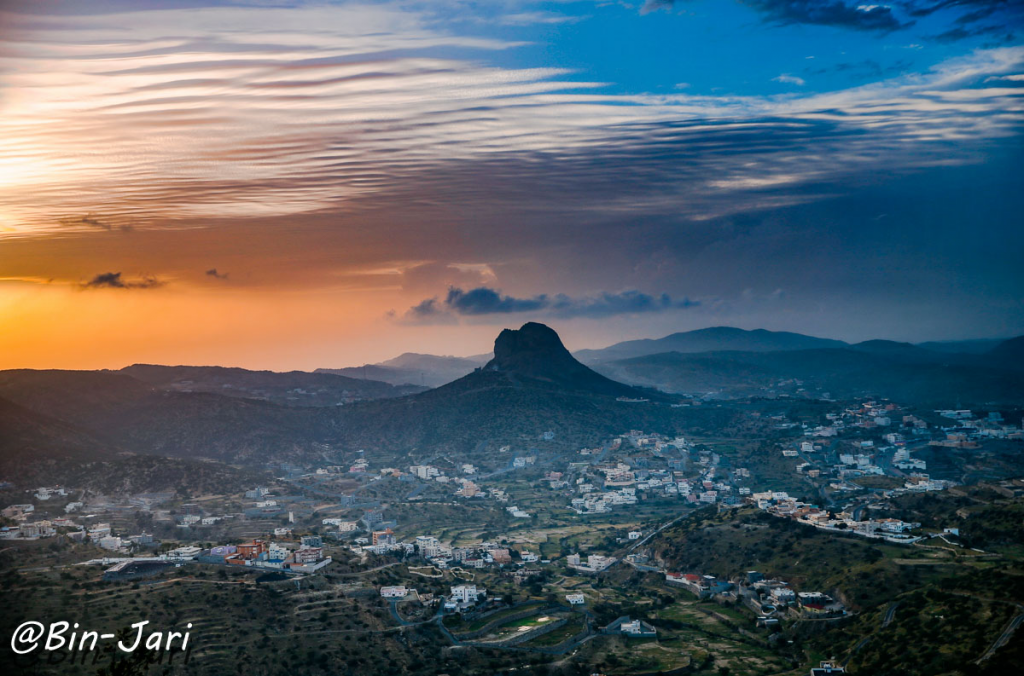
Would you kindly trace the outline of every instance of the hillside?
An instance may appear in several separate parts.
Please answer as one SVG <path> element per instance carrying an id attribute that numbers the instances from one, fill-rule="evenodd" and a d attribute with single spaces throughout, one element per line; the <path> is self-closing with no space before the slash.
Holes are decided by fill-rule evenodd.
<path id="1" fill-rule="evenodd" d="M 485 363 L 487 359 L 475 358 L 465 358 L 414 353 L 405 353 L 397 357 L 383 362 L 355 367 L 332 369 L 317 369 L 316 373 L 333 374 L 359 379 L 367 378 L 397 385 L 412 384 L 418 386 L 435 387 L 449 383 L 468 374 Z"/>
<path id="2" fill-rule="evenodd" d="M 1024 369 L 1024 335 L 1001 342 L 983 356 L 986 361 L 994 366 L 1001 366 L 1018 370 Z"/>
<path id="3" fill-rule="evenodd" d="M 173 490 L 184 487 L 198 493 L 242 487 L 264 478 L 261 473 L 239 469 L 219 463 L 131 454 L 100 438 L 97 434 L 41 414 L 0 397 L 0 478 L 11 481 L 20 488 L 67 482 L 68 477 L 74 476 L 75 488 L 106 494 L 134 493 Z"/>
<path id="4" fill-rule="evenodd" d="M 632 358 L 666 352 L 694 353 L 718 351 L 739 351 L 762 352 L 844 347 L 848 344 L 841 341 L 819 338 L 791 332 L 777 332 L 760 329 L 749 331 L 731 327 L 713 327 L 692 331 L 677 333 L 658 339 L 646 339 L 621 342 L 602 349 L 577 351 L 576 357 L 585 363 L 602 362 Z"/>
<path id="5" fill-rule="evenodd" d="M 914 404 L 948 406 L 957 401 L 964 405 L 987 403 L 1018 404 L 1024 400 L 1024 381 L 1016 371 L 994 368 L 986 363 L 923 357 L 924 349 L 911 346 L 875 344 L 868 348 L 822 349 L 769 352 L 715 352 L 700 354 L 666 353 L 604 363 L 597 367 L 606 375 L 631 384 L 660 388 L 668 392 L 709 393 L 724 397 L 742 397 L 774 390 L 781 381 L 800 380 L 805 388 L 829 393 L 835 398 L 882 396 Z"/>
<path id="6" fill-rule="evenodd" d="M 0 395 L 27 409 L 80 430 L 102 443 L 130 452 L 185 457 L 203 457 L 231 461 L 272 457 L 286 458 L 315 452 L 315 443 L 324 436 L 328 425 L 323 412 L 332 410 L 312 407 L 285 407 L 262 401 L 198 392 L 194 393 L 165 391 L 124 374 L 106 372 L 17 370 L 0 372 Z M 7 436 L 5 420 L 0 437 Z M 48 454 L 64 452 L 57 446 Z"/>
<path id="7" fill-rule="evenodd" d="M 64 422 L 28 409 L 4 398 L 0 399 L 0 478 L 11 478 L 24 472 L 27 465 L 36 464 L 45 459 L 45 465 L 62 466 L 68 463 L 89 462 L 111 458 L 116 455 L 116 451 L 89 433 Z"/>
<path id="8" fill-rule="evenodd" d="M 576 361 L 562 344 L 556 333 L 544 325 L 528 324 L 518 331 L 503 330 L 495 342 L 495 357 L 484 367 L 447 385 L 415 395 L 359 402 L 339 407 L 297 407 L 204 392 L 168 391 L 119 372 L 0 371 L 0 396 L 9 397 L 21 405 L 87 431 L 101 441 L 132 452 L 191 458 L 210 458 L 234 463 L 323 457 L 330 449 L 353 450 L 365 448 L 380 454 L 405 453 L 411 450 L 468 452 L 488 442 L 536 441 L 544 432 L 553 431 L 561 444 L 593 443 L 633 427 L 675 433 L 685 421 L 706 420 L 709 427 L 731 413 L 713 409 L 698 411 L 671 408 L 665 395 L 643 392 L 606 378 Z M 617 401 L 619 397 L 651 401 Z"/>
<path id="9" fill-rule="evenodd" d="M 137 364 L 120 370 L 119 372 L 163 390 L 175 392 L 204 392 L 233 397 L 263 400 L 290 406 L 334 406 L 356 400 L 400 396 L 422 391 L 418 386 L 396 386 L 381 381 L 359 379 L 328 373 L 254 371 L 246 369 L 202 366 L 169 366 Z"/>
<path id="10" fill-rule="evenodd" d="M 578 362 L 565 348 L 555 332 L 544 325 L 530 323 L 517 330 L 503 330 L 495 341 L 494 358 L 483 368 L 449 384 L 421 394 L 400 399 L 365 402 L 337 411 L 337 443 L 349 446 L 371 446 L 396 448 L 436 448 L 468 451 L 483 441 L 509 442 L 524 438 L 536 440 L 544 432 L 553 431 L 558 439 L 572 438 L 575 443 L 595 443 L 610 434 L 634 427 L 674 432 L 687 420 L 730 414 L 719 411 L 688 412 L 670 407 L 664 395 L 640 391 L 604 377 Z M 618 397 L 652 399 L 645 402 L 618 401 Z"/>

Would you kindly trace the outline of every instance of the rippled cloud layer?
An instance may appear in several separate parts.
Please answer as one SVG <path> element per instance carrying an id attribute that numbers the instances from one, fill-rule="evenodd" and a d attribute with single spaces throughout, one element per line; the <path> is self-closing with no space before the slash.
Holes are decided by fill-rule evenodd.
<path id="1" fill-rule="evenodd" d="M 639 214 L 670 214 L 695 220 L 817 199 L 827 192 L 812 187 L 859 180 L 878 167 L 889 171 L 975 161 L 985 145 L 1017 133 L 1024 115 L 1019 76 L 1024 70 L 1024 48 L 1002 47 L 951 60 L 929 72 L 828 94 L 752 97 L 616 94 L 558 67 L 514 69 L 489 65 L 488 55 L 518 47 L 515 42 L 450 34 L 423 16 L 388 5 L 295 8 L 231 7 L 66 16 L 4 14 L 1 64 L 5 85 L 0 126 L 0 237 L 59 232 L 207 225 L 226 220 L 347 212 L 384 205 L 407 209 L 440 203 L 479 209 L 507 205 Z"/>

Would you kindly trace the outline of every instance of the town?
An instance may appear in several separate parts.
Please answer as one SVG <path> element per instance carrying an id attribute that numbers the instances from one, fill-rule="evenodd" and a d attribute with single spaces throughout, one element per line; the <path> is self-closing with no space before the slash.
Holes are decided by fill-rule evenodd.
<path id="1" fill-rule="evenodd" d="M 669 607 L 711 618 L 769 636 L 807 620 L 854 622 L 861 611 L 848 607 L 849 590 L 811 586 L 802 574 L 793 579 L 758 573 L 755 561 L 736 560 L 729 575 L 675 567 L 659 544 L 667 532 L 700 515 L 762 514 L 831 536 L 876 541 L 908 551 L 933 540 L 954 551 L 965 550 L 955 524 L 928 524 L 899 518 L 898 502 L 905 496 L 946 493 L 961 485 L 955 478 L 932 478 L 926 459 L 942 453 L 977 454 L 990 443 L 1020 444 L 1021 430 L 991 414 L 977 416 L 968 410 L 909 412 L 890 402 L 866 401 L 825 412 L 819 424 L 796 415 L 748 413 L 748 422 L 777 436 L 773 452 L 758 460 L 720 442 L 630 430 L 560 461 L 543 450 L 544 439 L 518 450 L 506 445 L 473 463 L 433 460 L 410 465 L 378 464 L 362 450 L 345 462 L 316 466 L 276 465 L 274 479 L 231 495 L 188 497 L 166 493 L 107 497 L 69 486 L 39 486 L 2 510 L 1 539 L 11 542 L 66 542 L 97 553 L 64 568 L 84 572 L 98 566 L 103 583 L 147 583 L 171 576 L 244 575 L 257 582 L 323 590 L 332 578 L 369 581 L 397 628 L 437 624 L 447 644 L 562 655 L 610 636 L 681 646 L 661 666 L 692 667 L 713 657 L 666 626 L 669 609 L 644 612 L 620 593 L 617 608 L 631 608 L 630 614 L 610 616 L 609 595 L 601 581 L 644 576 L 640 589 L 675 600 Z M 770 658 L 759 648 L 749 663 L 785 665 L 785 651 Z M 1012 496 L 1024 494 L 1023 485 L 1005 480 L 992 485 Z M 842 661 L 824 661 L 812 673 L 843 673 Z"/>

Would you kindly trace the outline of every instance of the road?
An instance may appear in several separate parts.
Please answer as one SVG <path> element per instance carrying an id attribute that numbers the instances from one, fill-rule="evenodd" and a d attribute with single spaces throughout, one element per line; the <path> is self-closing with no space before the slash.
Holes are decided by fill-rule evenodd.
<path id="1" fill-rule="evenodd" d="M 888 609 L 885 615 L 881 624 L 881 627 L 884 628 L 890 624 L 894 618 L 895 612 L 900 604 L 898 601 L 891 604 Z"/>
<path id="2" fill-rule="evenodd" d="M 880 628 L 884 629 L 891 623 L 894 618 L 896 610 L 901 602 L 897 601 L 890 604 L 880 623 Z M 874 633 L 863 638 L 855 645 L 845 663 L 844 667 L 848 665 L 856 653 L 860 651 L 873 637 Z"/>
<path id="3" fill-rule="evenodd" d="M 997 650 L 1005 645 L 1010 639 L 1013 634 L 1024 621 L 1024 613 L 1014 616 L 1001 634 L 993 644 L 976 662 L 979 664 L 992 657 Z"/>
<path id="4" fill-rule="evenodd" d="M 638 541 L 627 549 L 627 552 L 633 552 L 636 548 L 645 544 L 655 536 L 664 530 L 670 527 L 682 519 L 689 515 L 689 513 L 684 513 L 667 522 L 654 531 Z"/>

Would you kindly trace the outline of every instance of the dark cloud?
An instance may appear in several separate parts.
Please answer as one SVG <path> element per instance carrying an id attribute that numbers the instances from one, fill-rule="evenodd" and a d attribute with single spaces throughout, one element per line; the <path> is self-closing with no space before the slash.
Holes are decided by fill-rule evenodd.
<path id="1" fill-rule="evenodd" d="M 443 317 L 492 315 L 531 312 L 562 318 L 600 318 L 618 315 L 660 312 L 697 306 L 699 302 L 688 299 L 674 300 L 667 294 L 655 296 L 635 290 L 613 293 L 605 292 L 593 297 L 574 298 L 564 294 L 547 295 L 542 294 L 527 298 L 517 298 L 486 287 L 481 287 L 468 290 L 452 287 L 443 301 L 435 297 L 423 301 L 409 309 L 404 318 L 410 321 L 434 321 Z"/>
<path id="2" fill-rule="evenodd" d="M 206 270 L 205 275 L 218 279 L 224 280 L 228 279 L 228 273 L 219 273 L 216 268 L 213 268 Z"/>
<path id="3" fill-rule="evenodd" d="M 784 24 L 811 24 L 841 27 L 860 30 L 888 32 L 908 27 L 913 22 L 901 22 L 889 6 L 864 4 L 858 2 L 848 3 L 841 0 L 744 0 L 744 3 L 763 13 L 768 21 Z"/>
<path id="4" fill-rule="evenodd" d="M 979 25 L 959 24 L 948 30 L 938 34 L 930 36 L 929 39 L 944 43 L 951 43 L 973 37 L 988 36 L 994 36 L 994 44 L 1011 42 L 1014 38 L 1012 31 L 1008 31 L 1006 26 L 996 23 Z"/>
<path id="5" fill-rule="evenodd" d="M 999 37 L 1005 42 L 1011 41 L 1015 30 L 1019 30 L 1024 20 L 1024 0 L 905 0 L 901 5 L 908 15 L 917 18 L 924 18 L 943 11 L 958 12 L 951 28 L 930 38 L 940 42 L 954 42 L 973 37 L 1003 33 Z"/>
<path id="6" fill-rule="evenodd" d="M 434 316 L 445 311 L 439 306 L 437 298 L 430 298 L 422 301 L 409 309 L 408 314 L 412 317 L 417 317 L 424 318 Z"/>
<path id="7" fill-rule="evenodd" d="M 523 312 L 539 310 L 549 306 L 550 302 L 546 295 L 541 295 L 523 299 L 502 295 L 497 291 L 484 287 L 475 288 L 465 291 L 456 287 L 451 287 L 445 300 L 445 306 L 460 315 L 502 314 Z"/>
<path id="8" fill-rule="evenodd" d="M 153 277 L 146 276 L 136 281 L 128 281 L 122 278 L 121 272 L 108 272 L 98 274 L 89 281 L 81 284 L 81 288 L 88 289 L 108 288 L 121 289 L 148 289 L 157 288 L 164 285 L 165 283 Z"/>
<path id="9" fill-rule="evenodd" d="M 891 64 L 884 64 L 872 59 L 865 59 L 857 62 L 842 62 L 829 67 L 814 69 L 806 69 L 805 72 L 812 75 L 823 75 L 833 73 L 846 73 L 849 77 L 857 79 L 882 78 L 900 74 L 910 69 L 913 64 L 906 60 L 900 60 Z"/>
<path id="10" fill-rule="evenodd" d="M 561 317 L 586 317 L 597 318 L 625 314 L 660 312 L 673 309 L 681 309 L 698 306 L 699 302 L 688 299 L 674 300 L 667 294 L 654 296 L 634 290 L 617 293 L 603 293 L 596 297 L 590 298 L 575 299 L 562 295 L 556 296 L 551 305 L 552 313 Z"/>
<path id="11" fill-rule="evenodd" d="M 966 22 L 972 22 L 987 18 L 996 13 L 1015 8 L 1020 8 L 1024 3 L 1019 0 L 905 0 L 901 4 L 906 12 L 910 15 L 918 18 L 925 17 L 942 10 L 953 9 L 960 9 L 966 12 L 960 19 Z"/>

